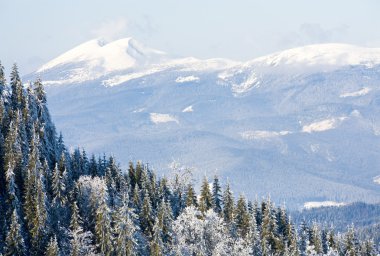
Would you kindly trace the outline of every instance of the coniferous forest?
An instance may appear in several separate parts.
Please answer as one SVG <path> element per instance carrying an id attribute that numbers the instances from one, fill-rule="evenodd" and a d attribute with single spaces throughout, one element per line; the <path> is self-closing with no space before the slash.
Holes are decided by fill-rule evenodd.
<path id="1" fill-rule="evenodd" d="M 200 190 L 197 194 L 188 169 L 176 167 L 170 176 L 160 178 L 142 162 L 130 163 L 128 170 L 122 170 L 112 156 L 88 156 L 85 150 L 76 149 L 71 153 L 65 146 L 62 135 L 58 135 L 48 111 L 46 95 L 40 78 L 28 86 L 23 85 L 16 64 L 12 68 L 9 82 L 5 79 L 4 70 L 0 63 L 0 255 L 144 255 L 343 255 L 378 255 L 378 247 L 370 237 L 359 237 L 354 227 L 349 227 L 343 232 L 339 233 L 315 222 L 305 221 L 296 226 L 284 207 L 276 207 L 269 198 L 261 201 L 250 202 L 242 195 L 234 195 L 228 184 L 222 187 L 217 176 L 203 179 Z"/>

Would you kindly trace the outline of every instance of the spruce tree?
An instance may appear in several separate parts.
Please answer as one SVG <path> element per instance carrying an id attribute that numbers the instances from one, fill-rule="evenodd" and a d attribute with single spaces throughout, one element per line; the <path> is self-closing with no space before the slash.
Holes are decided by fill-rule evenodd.
<path id="1" fill-rule="evenodd" d="M 11 98 L 11 103 L 12 109 L 16 111 L 17 110 L 21 109 L 21 106 L 23 94 L 23 89 L 21 79 L 19 75 L 17 64 L 14 64 L 12 68 L 10 81 L 11 91 L 12 89 Z"/>
<path id="2" fill-rule="evenodd" d="M 245 238 L 248 233 L 249 229 L 250 216 L 249 215 L 247 207 L 246 201 L 243 195 L 240 195 L 235 209 L 235 213 L 234 215 L 235 221 L 240 237 Z"/>
<path id="3" fill-rule="evenodd" d="M 72 212 L 70 224 L 70 256 L 92 255 L 95 253 L 95 249 L 92 244 L 92 237 L 93 237 L 92 233 L 88 231 L 84 231 L 82 227 L 82 221 L 76 201 L 74 201 L 71 208 Z"/>
<path id="4" fill-rule="evenodd" d="M 263 217 L 261 229 L 261 238 L 263 242 L 263 253 L 266 245 L 270 249 L 270 253 L 274 254 L 275 253 L 280 250 L 280 246 L 279 244 L 280 242 L 276 235 L 277 233 L 277 227 L 276 218 L 274 215 L 274 210 L 273 210 L 271 202 L 269 198 L 263 205 L 265 205 L 263 213 Z"/>
<path id="5" fill-rule="evenodd" d="M 54 236 L 54 238 L 52 237 L 46 249 L 46 256 L 59 256 L 60 254 L 59 248 L 56 236 Z"/>
<path id="6" fill-rule="evenodd" d="M 153 227 L 153 230 L 152 239 L 150 243 L 150 255 L 153 256 L 163 256 L 163 250 L 162 231 L 157 218 L 156 217 L 155 223 Z"/>
<path id="7" fill-rule="evenodd" d="M 5 75 L 4 68 L 0 60 L 0 97 L 2 100 L 3 93 L 6 87 L 6 80 Z"/>
<path id="8" fill-rule="evenodd" d="M 358 255 L 358 252 L 359 248 L 357 248 L 356 243 L 357 243 L 355 233 L 353 226 L 351 226 L 345 235 L 343 243 L 343 249 L 344 255 L 350 256 L 354 256 Z"/>
<path id="9" fill-rule="evenodd" d="M 40 77 L 38 77 L 36 81 L 34 83 L 34 90 L 36 97 L 38 101 L 44 104 L 46 104 L 47 100 L 46 99 L 46 93 L 43 86 L 42 81 Z"/>
<path id="10" fill-rule="evenodd" d="M 32 254 L 41 254 L 45 248 L 45 245 L 44 245 L 47 227 L 46 223 L 48 218 L 47 214 L 46 197 L 46 192 L 41 173 L 42 167 L 39 161 L 38 142 L 39 144 L 38 138 L 33 132 L 33 136 L 30 147 L 29 159 L 27 171 L 28 174 L 26 178 L 25 187 L 24 213 L 28 229 L 31 239 L 31 250 Z"/>
<path id="11" fill-rule="evenodd" d="M 299 243 L 300 255 L 302 256 L 306 256 L 306 252 L 308 244 L 309 244 L 308 239 L 308 228 L 306 224 L 305 220 L 303 220 L 300 227 L 300 239 Z"/>
<path id="12" fill-rule="evenodd" d="M 249 220 L 249 229 L 247 237 L 247 241 L 250 246 L 252 250 L 252 255 L 258 256 L 262 256 L 262 250 L 260 242 L 260 233 L 258 229 L 256 219 L 253 213 L 251 213 L 251 217 Z"/>
<path id="13" fill-rule="evenodd" d="M 230 189 L 230 186 L 228 182 L 227 185 L 223 195 L 223 207 L 224 205 L 223 212 L 223 216 L 226 223 L 231 223 L 233 219 L 234 213 L 234 200 L 232 192 Z"/>
<path id="14" fill-rule="evenodd" d="M 20 220 L 17 212 L 15 208 L 12 214 L 11 221 L 8 233 L 6 238 L 5 245 L 5 256 L 21 255 L 20 256 L 26 255 L 26 250 L 24 242 L 24 238 L 22 237 L 21 230 Z"/>
<path id="15" fill-rule="evenodd" d="M 52 177 L 52 181 L 53 203 L 57 205 L 61 206 L 65 205 L 66 201 L 66 197 L 65 195 L 66 189 L 65 180 L 65 176 L 64 178 L 65 173 L 61 173 L 61 170 L 59 169 L 57 163 L 53 171 Z"/>
<path id="16" fill-rule="evenodd" d="M 89 166 L 89 175 L 91 175 L 93 177 L 98 176 L 98 168 L 95 156 L 93 153 L 90 159 Z"/>
<path id="17" fill-rule="evenodd" d="M 309 244 L 314 247 L 314 251 L 318 254 L 322 253 L 322 246 L 320 232 L 318 225 L 315 223 L 314 222 L 310 231 L 310 239 Z"/>
<path id="18" fill-rule="evenodd" d="M 157 217 L 157 221 L 159 222 L 154 224 L 159 226 L 161 236 L 161 239 L 166 246 L 166 247 L 170 246 L 170 245 L 172 241 L 172 228 L 173 216 L 171 208 L 168 202 L 166 202 L 163 198 L 158 208 Z"/>
<path id="19" fill-rule="evenodd" d="M 111 231 L 110 209 L 109 209 L 106 201 L 107 199 L 107 193 L 106 188 L 102 187 L 100 192 L 99 205 L 96 211 L 96 216 L 95 231 L 96 241 L 98 248 L 98 252 L 102 254 L 107 256 L 112 255 L 112 241 L 113 239 Z"/>
<path id="20" fill-rule="evenodd" d="M 151 236 L 152 232 L 153 224 L 153 214 L 151 204 L 151 202 L 148 191 L 146 189 L 145 192 L 143 201 L 140 213 L 139 212 L 140 227 L 144 234 L 148 236 L 148 237 Z"/>
<path id="21" fill-rule="evenodd" d="M 213 208 L 216 213 L 221 214 L 222 210 L 222 202 L 221 187 L 219 183 L 219 179 L 217 175 L 215 175 L 214 178 L 212 188 L 212 196 Z"/>
<path id="22" fill-rule="evenodd" d="M 204 213 L 208 211 L 208 210 L 212 208 L 212 196 L 209 184 L 207 179 L 206 176 L 205 176 L 202 183 L 199 201 L 199 208 L 202 213 Z"/>
<path id="23" fill-rule="evenodd" d="M 124 193 L 121 198 L 121 204 L 116 211 L 115 215 L 114 226 L 114 231 L 115 243 L 114 241 L 115 254 L 118 256 L 131 255 L 135 255 L 136 250 L 135 247 L 136 247 L 135 232 L 138 230 L 133 221 L 133 214 L 131 214 L 133 210 L 128 207 L 129 202 L 127 193 Z"/>
<path id="24" fill-rule="evenodd" d="M 193 187 L 191 184 L 188 184 L 187 190 L 186 193 L 186 207 L 193 206 L 197 207 L 198 206 L 197 201 L 197 200 L 194 188 Z"/>
<path id="25" fill-rule="evenodd" d="M 323 229 L 321 235 L 321 242 L 322 250 L 323 254 L 327 254 L 328 250 L 329 252 L 328 239 L 328 231 L 325 229 Z"/>

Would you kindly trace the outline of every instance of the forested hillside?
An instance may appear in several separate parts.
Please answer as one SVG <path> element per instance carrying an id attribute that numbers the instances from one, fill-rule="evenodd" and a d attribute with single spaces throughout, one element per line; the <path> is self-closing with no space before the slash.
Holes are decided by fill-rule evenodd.
<path id="1" fill-rule="evenodd" d="M 121 170 L 113 156 L 87 156 L 86 151 L 77 149 L 71 152 L 65 147 L 62 136 L 58 136 L 47 109 L 46 97 L 41 80 L 37 80 L 31 85 L 23 86 L 15 64 L 12 69 L 9 84 L 5 80 L 3 68 L 0 64 L 0 250 L 0 254 L 9 255 L 200 255 L 376 255 L 377 247 L 370 238 L 359 239 L 353 227 L 339 235 L 332 229 L 321 228 L 317 223 L 294 225 L 284 207 L 276 207 L 269 198 L 260 202 L 250 202 L 242 195 L 234 196 L 228 184 L 222 189 L 218 177 L 213 177 L 211 185 L 205 176 L 199 194 L 195 191 L 191 173 L 186 169 L 175 166 L 171 176 L 160 178 L 142 162 L 130 163 L 128 170 Z"/>

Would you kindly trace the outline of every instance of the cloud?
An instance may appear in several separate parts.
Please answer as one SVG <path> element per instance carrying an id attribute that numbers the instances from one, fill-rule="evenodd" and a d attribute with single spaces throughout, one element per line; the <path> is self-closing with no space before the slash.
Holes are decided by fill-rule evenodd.
<path id="1" fill-rule="evenodd" d="M 323 28 L 320 24 L 314 23 L 305 23 L 301 24 L 297 31 L 292 31 L 287 34 L 282 36 L 279 41 L 279 45 L 290 47 L 300 46 L 309 44 L 330 43 L 339 42 L 343 42 L 347 40 L 348 33 L 349 27 L 348 25 L 342 25 L 337 27 L 329 28 Z"/>
<path id="2" fill-rule="evenodd" d="M 123 18 L 117 18 L 117 19 L 105 21 L 100 26 L 93 30 L 92 31 L 92 35 L 98 38 L 102 38 L 110 41 L 119 38 L 123 36 L 127 33 L 129 27 L 129 23 L 127 19 Z"/>
<path id="3" fill-rule="evenodd" d="M 93 37 L 102 38 L 107 41 L 111 41 L 122 38 L 122 37 L 129 36 L 141 38 L 149 38 L 157 30 L 150 16 L 144 15 L 137 20 L 132 20 L 122 17 L 110 20 L 105 21 L 97 27 L 90 32 Z"/>

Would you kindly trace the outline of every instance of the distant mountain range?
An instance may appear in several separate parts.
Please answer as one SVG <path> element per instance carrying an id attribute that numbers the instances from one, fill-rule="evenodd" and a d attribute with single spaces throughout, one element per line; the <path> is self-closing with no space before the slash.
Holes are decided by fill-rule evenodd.
<path id="1" fill-rule="evenodd" d="M 40 76 L 45 82 L 49 107 L 58 129 L 62 131 L 69 146 L 83 145 L 90 153 L 112 152 L 123 166 L 127 166 L 129 160 L 142 160 L 163 174 L 169 169 L 168 165 L 174 161 L 193 168 L 195 176 L 199 180 L 205 174 L 210 178 L 216 173 L 223 177 L 228 177 L 236 195 L 241 192 L 251 199 L 270 194 L 274 201 L 285 202 L 291 208 L 301 207 L 305 203 L 331 201 L 338 203 L 347 203 L 357 201 L 380 202 L 380 48 L 364 48 L 341 44 L 329 44 L 313 45 L 287 50 L 245 62 L 218 59 L 174 58 L 169 54 L 146 47 L 132 38 L 127 38 L 108 43 L 101 40 L 93 40 L 78 46 L 44 65 L 37 71 L 25 77 L 24 81 Z"/>

